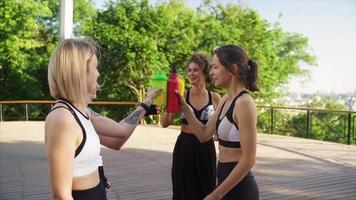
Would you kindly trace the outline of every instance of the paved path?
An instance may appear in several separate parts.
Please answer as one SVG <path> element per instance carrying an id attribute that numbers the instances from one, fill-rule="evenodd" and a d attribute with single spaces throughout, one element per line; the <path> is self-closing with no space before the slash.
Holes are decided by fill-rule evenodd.
<path id="1" fill-rule="evenodd" d="M 259 186 L 261 200 L 315 199 L 320 200 L 335 199 L 356 199 L 356 147 L 332 143 L 296 138 L 264 134 L 258 134 L 258 147 L 256 166 L 252 168 Z M 171 155 L 176 137 L 179 133 L 178 129 L 165 129 L 149 126 L 139 126 L 123 149 L 117 152 L 102 147 L 106 172 L 113 185 L 108 194 L 108 198 L 114 200 L 128 200 L 143 199 L 148 200 L 171 199 L 171 184 L 170 177 Z M 35 200 L 50 199 L 48 180 L 48 174 L 43 143 L 43 122 L 0 122 L 0 200 L 14 199 Z"/>

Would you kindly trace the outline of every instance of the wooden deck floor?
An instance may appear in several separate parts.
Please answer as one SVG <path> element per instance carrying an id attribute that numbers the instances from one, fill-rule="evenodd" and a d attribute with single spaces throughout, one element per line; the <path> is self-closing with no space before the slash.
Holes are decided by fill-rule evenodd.
<path id="1" fill-rule="evenodd" d="M 318 199 L 323 200 L 330 199 L 356 199 L 356 147 L 332 143 L 296 138 L 264 134 L 258 134 L 258 147 L 256 164 L 253 169 L 260 191 L 260 200 Z M 102 148 L 106 173 L 113 185 L 108 194 L 108 198 L 114 200 L 137 200 L 141 199 L 150 200 L 166 200 L 171 199 L 171 186 L 170 173 L 172 152 L 175 140 L 179 133 L 178 129 L 163 129 L 158 127 L 144 126 L 139 126 L 123 149 L 116 151 Z M 14 199 L 35 200 L 50 199 L 50 188 L 48 184 L 48 174 L 43 142 L 43 122 L 0 122 L 0 200 Z"/>

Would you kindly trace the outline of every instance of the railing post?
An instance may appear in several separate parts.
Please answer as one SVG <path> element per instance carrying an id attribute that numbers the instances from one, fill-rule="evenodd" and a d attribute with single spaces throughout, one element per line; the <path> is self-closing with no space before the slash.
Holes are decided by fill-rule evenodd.
<path id="1" fill-rule="evenodd" d="M 343 123 L 344 122 L 343 138 L 345 139 L 346 138 L 346 134 L 348 129 L 348 124 L 347 126 L 348 121 L 348 117 L 347 112 L 344 117 Z"/>
<path id="2" fill-rule="evenodd" d="M 0 121 L 3 121 L 3 113 L 2 104 L 0 104 Z"/>
<path id="3" fill-rule="evenodd" d="M 273 134 L 274 130 L 274 110 L 275 109 L 271 108 L 271 126 L 270 133 Z"/>
<path id="4" fill-rule="evenodd" d="M 139 102 L 142 102 L 144 98 L 144 94 L 143 87 L 141 84 L 139 91 Z M 145 125 L 146 124 L 146 120 L 145 122 L 144 116 L 140 121 L 140 125 Z"/>
<path id="5" fill-rule="evenodd" d="M 348 131 L 347 140 L 347 144 L 350 145 L 351 133 L 351 111 L 348 115 Z"/>
<path id="6" fill-rule="evenodd" d="M 307 128 L 306 126 L 307 131 L 306 129 L 307 132 L 306 133 L 306 138 L 309 138 L 310 124 L 310 111 L 308 108 L 307 113 L 307 117 L 306 122 L 307 120 L 306 124 Z"/>
<path id="7" fill-rule="evenodd" d="M 353 116 L 352 119 L 352 138 L 354 142 L 355 140 L 355 135 L 354 131 L 355 121 L 356 116 Z"/>
<path id="8" fill-rule="evenodd" d="M 26 121 L 28 121 L 28 104 L 25 104 L 25 111 Z"/>

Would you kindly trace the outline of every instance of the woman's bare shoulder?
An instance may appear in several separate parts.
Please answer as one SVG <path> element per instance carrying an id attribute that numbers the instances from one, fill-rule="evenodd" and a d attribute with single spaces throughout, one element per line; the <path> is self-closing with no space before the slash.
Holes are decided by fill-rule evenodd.
<path id="1" fill-rule="evenodd" d="M 212 96 L 212 98 L 216 98 L 221 99 L 221 98 L 220 94 L 215 92 L 211 92 Z"/>
<path id="2" fill-rule="evenodd" d="M 216 107 L 217 107 L 221 99 L 221 98 L 220 94 L 213 92 L 211 92 L 212 100 L 215 108 Z"/>
<path id="3" fill-rule="evenodd" d="M 58 108 L 49 113 L 46 118 L 45 123 L 45 133 L 46 137 L 56 137 L 60 136 L 71 137 L 70 134 L 71 133 L 80 131 L 80 128 L 73 115 L 68 109 L 62 108 Z M 72 136 L 76 134 L 71 134 Z M 57 134 L 60 133 L 60 135 Z"/>
<path id="4" fill-rule="evenodd" d="M 243 106 L 255 106 L 255 102 L 253 98 L 250 94 L 245 94 L 240 97 L 239 98 L 237 102 L 236 100 L 236 104 L 239 105 L 239 104 Z"/>
<path id="5" fill-rule="evenodd" d="M 236 110 L 240 111 L 237 113 L 243 113 L 250 112 L 255 113 L 256 111 L 256 107 L 254 99 L 249 94 L 245 94 L 238 98 L 238 99 L 235 103 L 235 110 Z"/>
<path id="6" fill-rule="evenodd" d="M 221 98 L 222 103 L 223 102 L 227 100 L 228 96 L 228 94 L 224 94 Z"/>

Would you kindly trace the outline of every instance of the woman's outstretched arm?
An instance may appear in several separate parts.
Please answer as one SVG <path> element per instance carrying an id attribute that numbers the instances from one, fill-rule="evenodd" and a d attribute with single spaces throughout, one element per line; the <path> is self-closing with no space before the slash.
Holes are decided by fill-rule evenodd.
<path id="1" fill-rule="evenodd" d="M 138 106 L 132 113 L 125 118 L 119 122 L 117 122 L 111 119 L 101 115 L 91 110 L 91 120 L 95 129 L 99 136 L 101 144 L 108 147 L 112 149 L 119 150 L 123 145 L 129 138 L 141 120 L 144 116 L 146 112 L 144 107 Z M 147 96 L 143 102 L 143 103 L 149 107 L 152 103 L 152 98 L 156 96 L 161 90 L 149 90 Z"/>

